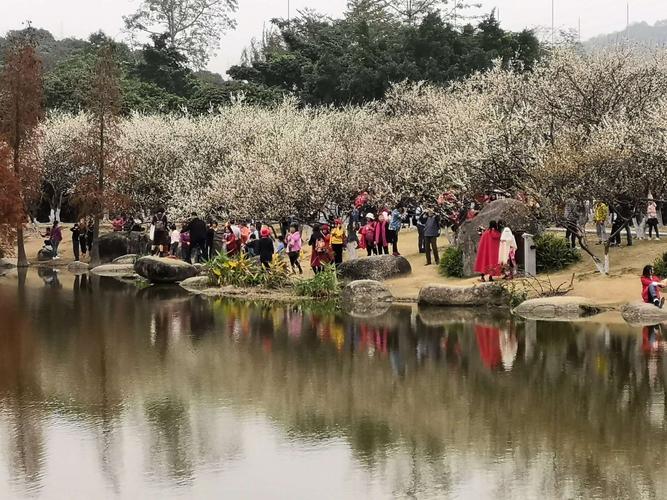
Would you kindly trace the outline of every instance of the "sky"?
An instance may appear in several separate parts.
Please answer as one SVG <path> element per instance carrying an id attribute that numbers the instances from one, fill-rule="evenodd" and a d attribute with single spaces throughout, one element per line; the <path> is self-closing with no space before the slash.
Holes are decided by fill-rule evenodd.
<path id="1" fill-rule="evenodd" d="M 30 21 L 33 26 L 48 29 L 57 38 L 71 36 L 85 38 L 92 32 L 102 30 L 114 38 L 123 39 L 122 17 L 135 11 L 141 0 L 0 0 L 0 34 L 12 29 L 20 29 L 25 21 Z M 275 17 L 286 17 L 288 0 L 238 0 L 239 8 L 236 17 L 239 27 L 223 37 L 221 50 L 210 60 L 209 69 L 223 74 L 229 66 L 238 62 L 242 50 L 253 37 L 260 38 L 263 26 Z M 627 0 L 553 0 L 555 7 L 555 23 L 558 29 L 577 28 L 580 20 L 582 39 L 609 32 L 625 29 Z M 496 7 L 503 28 L 515 30 L 540 26 L 551 26 L 551 0 L 473 0 L 482 4 L 481 13 L 487 13 Z M 631 22 L 645 21 L 651 24 L 658 20 L 667 19 L 667 0 L 629 0 Z M 290 8 L 293 16 L 299 10 L 307 7 L 332 16 L 338 16 L 344 11 L 347 0 L 290 0 Z"/>

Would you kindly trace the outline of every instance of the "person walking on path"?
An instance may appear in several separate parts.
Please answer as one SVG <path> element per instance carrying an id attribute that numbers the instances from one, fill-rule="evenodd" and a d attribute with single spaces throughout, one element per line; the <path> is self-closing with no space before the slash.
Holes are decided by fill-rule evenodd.
<path id="1" fill-rule="evenodd" d="M 388 215 L 385 211 L 378 216 L 378 220 L 375 226 L 375 231 L 374 244 L 377 249 L 377 253 L 380 255 L 384 254 L 387 255 L 389 254 L 388 243 L 388 220 L 387 222 Z"/>
<path id="2" fill-rule="evenodd" d="M 311 248 L 311 257 L 310 261 L 312 270 L 316 274 L 320 273 L 323 269 L 323 266 L 326 261 L 327 255 L 327 251 L 325 237 L 321 231 L 320 226 L 317 224 L 313 226 L 313 231 L 308 243 Z"/>
<path id="3" fill-rule="evenodd" d="M 648 240 L 652 239 L 652 234 L 654 229 L 656 234 L 655 239 L 660 240 L 658 225 L 657 206 L 652 196 L 649 192 L 648 197 L 647 214 Z"/>
<path id="4" fill-rule="evenodd" d="M 432 262 L 431 257 L 432 252 L 436 265 L 440 262 L 437 243 L 438 238 L 440 235 L 440 220 L 439 216 L 435 214 L 433 210 L 429 208 L 425 211 L 424 236 L 424 242 L 426 257 L 426 266 L 431 265 Z"/>
<path id="5" fill-rule="evenodd" d="M 163 209 L 158 209 L 152 220 L 152 224 L 154 228 L 153 241 L 154 253 L 161 257 L 165 256 L 170 245 L 170 241 L 167 217 Z"/>
<path id="6" fill-rule="evenodd" d="M 415 214 L 413 220 L 418 232 L 418 247 L 419 253 L 425 253 L 424 228 L 427 217 L 426 214 L 421 206 L 418 206 L 415 210 Z"/>
<path id="7" fill-rule="evenodd" d="M 57 220 L 53 222 L 53 225 L 50 232 L 50 239 L 53 255 L 53 260 L 60 259 L 58 252 L 59 245 L 63 238 L 62 235 L 62 230 Z"/>
<path id="8" fill-rule="evenodd" d="M 343 261 L 343 251 L 346 240 L 346 233 L 343 227 L 343 223 L 341 219 L 336 219 L 334 227 L 331 231 L 330 240 L 331 246 L 333 250 L 334 256 L 334 263 L 337 268 Z"/>
<path id="9" fill-rule="evenodd" d="M 290 226 L 286 241 L 287 253 L 290 261 L 290 265 L 293 273 L 296 273 L 296 269 L 298 269 L 299 274 L 304 274 L 299 260 L 302 247 L 302 238 L 298 227 L 295 223 Z"/>
<path id="10" fill-rule="evenodd" d="M 359 247 L 359 239 L 357 234 L 358 228 L 358 223 L 354 222 L 351 219 L 348 225 L 347 238 L 347 246 L 348 256 L 349 260 L 353 260 L 357 259 L 357 250 Z"/>
<path id="11" fill-rule="evenodd" d="M 72 234 L 72 245 L 74 257 L 75 262 L 80 260 L 80 243 L 81 233 L 78 222 L 75 222 L 73 226 L 70 230 Z"/>
<path id="12" fill-rule="evenodd" d="M 258 243 L 258 251 L 261 265 L 267 270 L 269 270 L 273 257 L 275 251 L 273 239 L 271 237 L 271 233 L 270 228 L 266 227 L 261 229 L 260 236 Z"/>
<path id="13" fill-rule="evenodd" d="M 389 241 L 392 245 L 392 254 L 395 256 L 399 256 L 400 254 L 398 250 L 398 239 L 402 224 L 402 212 L 398 208 L 394 208 L 391 213 L 391 219 L 387 231 L 387 237 Z"/>
<path id="14" fill-rule="evenodd" d="M 597 236 L 598 240 L 598 245 L 606 242 L 607 238 L 606 229 L 605 225 L 609 214 L 609 208 L 603 201 L 599 200 L 594 204 L 593 217 L 593 222 L 595 223 Z"/>
<path id="15" fill-rule="evenodd" d="M 185 227 L 184 231 L 189 233 L 190 239 L 190 258 L 196 263 L 202 262 L 205 257 L 206 253 L 207 226 L 204 220 L 198 217 L 197 213 L 193 212 L 191 215 L 191 219 Z"/>
<path id="16" fill-rule="evenodd" d="M 499 269 L 500 267 L 499 262 L 501 233 L 498 230 L 498 226 L 496 221 L 490 221 L 489 226 L 482 234 L 479 241 L 476 259 L 474 268 L 474 272 L 481 275 L 481 281 L 486 281 L 486 275 L 489 275 L 489 281 L 493 281 L 493 277 L 500 275 Z"/>
<path id="17" fill-rule="evenodd" d="M 361 228 L 360 233 L 362 237 L 362 247 L 366 248 L 368 257 L 374 254 L 378 254 L 375 244 L 375 223 L 374 216 L 371 212 L 366 215 L 366 224 Z"/>

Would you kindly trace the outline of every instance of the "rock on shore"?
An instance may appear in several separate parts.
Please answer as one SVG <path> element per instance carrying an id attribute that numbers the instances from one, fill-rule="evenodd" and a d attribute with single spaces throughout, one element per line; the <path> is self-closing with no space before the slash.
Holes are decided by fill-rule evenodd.
<path id="1" fill-rule="evenodd" d="M 491 306 L 496 307 L 509 307 L 509 294 L 503 287 L 496 283 L 481 283 L 477 285 L 468 286 L 427 285 L 420 290 L 418 302 L 421 305 L 456 307 Z"/>
<path id="2" fill-rule="evenodd" d="M 115 258 L 112 262 L 112 263 L 117 264 L 132 264 L 132 265 L 136 262 L 139 257 L 137 254 L 128 254 Z"/>
<path id="3" fill-rule="evenodd" d="M 100 261 L 103 263 L 111 263 L 115 259 L 132 254 L 142 255 L 148 252 L 150 244 L 150 240 L 148 234 L 144 232 L 136 232 L 114 232 L 102 235 L 99 239 L 99 249 Z"/>
<path id="4" fill-rule="evenodd" d="M 393 297 L 390 291 L 382 283 L 372 280 L 357 280 L 346 285 L 342 291 L 341 296 L 341 304 L 344 311 L 353 316 L 376 316 L 385 313 L 389 308 L 393 302 Z"/>
<path id="5" fill-rule="evenodd" d="M 583 297 L 571 296 L 562 296 L 558 297 L 552 297 L 540 298 L 528 300 L 522 303 L 514 309 L 514 313 L 526 319 L 543 320 L 569 321 L 596 315 L 612 308 L 594 304 L 588 299 Z"/>
<path id="6" fill-rule="evenodd" d="M 640 302 L 624 305 L 621 310 L 621 314 L 626 322 L 632 325 L 641 326 L 648 326 L 657 324 L 667 322 L 667 308 L 660 309 L 652 304 Z"/>
<path id="7" fill-rule="evenodd" d="M 155 257 L 150 256 L 138 259 L 134 265 L 134 271 L 141 276 L 153 283 L 176 283 L 198 275 L 198 270 L 192 265 L 182 261 L 175 259 Z"/>
<path id="8" fill-rule="evenodd" d="M 408 260 L 401 256 L 383 255 L 381 256 L 374 256 L 363 259 L 357 259 L 345 262 L 339 266 L 339 272 L 342 278 L 348 280 L 373 280 L 380 281 L 402 275 L 408 274 L 412 272 L 411 266 Z"/>

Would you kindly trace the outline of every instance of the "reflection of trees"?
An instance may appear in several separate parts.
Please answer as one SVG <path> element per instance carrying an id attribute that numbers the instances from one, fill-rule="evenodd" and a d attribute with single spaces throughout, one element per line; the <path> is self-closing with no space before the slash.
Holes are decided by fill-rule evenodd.
<path id="1" fill-rule="evenodd" d="M 4 402 L 26 412 L 18 386 L 41 400 L 48 399 L 61 415 L 73 420 L 85 420 L 97 437 L 102 467 L 115 492 L 119 492 L 116 470 L 120 461 L 119 427 L 131 417 L 140 419 L 137 439 L 145 440 L 147 468 L 157 475 L 189 483 L 202 463 L 219 466 L 242 455 L 243 447 L 234 429 L 241 417 L 226 415 L 226 430 L 212 426 L 220 421 L 219 400 L 270 415 L 291 438 L 299 440 L 346 439 L 358 461 L 369 469 L 386 471 L 396 495 L 415 495 L 434 490 L 451 491 L 465 474 L 484 468 L 495 488 L 506 483 L 501 463 L 511 460 L 516 477 L 527 478 L 525 496 L 535 495 L 534 478 L 543 478 L 547 496 L 632 496 L 640 490 L 654 493 L 666 485 L 657 467 L 665 448 L 665 365 L 661 354 L 643 354 L 640 335 L 603 331 L 585 324 L 517 323 L 491 316 L 476 319 L 454 312 L 417 314 L 411 309 L 394 309 L 378 318 L 363 320 L 316 313 L 298 306 L 252 305 L 185 296 L 167 289 L 139 292 L 135 287 L 98 280 L 85 281 L 76 281 L 71 300 L 63 290 L 56 301 L 52 290 L 28 290 L 26 300 L 32 322 L 23 324 L 24 335 L 3 337 L 1 384 Z M 28 427 L 23 432 L 25 471 L 38 470 L 39 462 L 30 458 L 42 455 L 41 433 Z M 478 327 L 485 328 L 494 363 L 484 363 Z M 25 414 L 21 416 L 40 424 L 41 418 Z M 567 482 L 571 489 L 558 489 Z"/>

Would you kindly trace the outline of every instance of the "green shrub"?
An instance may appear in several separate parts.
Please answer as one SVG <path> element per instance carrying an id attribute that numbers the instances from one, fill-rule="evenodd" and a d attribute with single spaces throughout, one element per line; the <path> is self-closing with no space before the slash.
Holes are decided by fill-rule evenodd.
<path id="1" fill-rule="evenodd" d="M 439 267 L 439 271 L 441 275 L 449 277 L 464 278 L 463 265 L 463 250 L 457 247 L 451 246 L 446 249 L 441 257 Z"/>
<path id="2" fill-rule="evenodd" d="M 546 233 L 535 238 L 537 265 L 538 273 L 559 271 L 581 260 L 581 256 L 579 251 L 570 247 L 565 239 L 559 236 L 550 233 Z"/>
<path id="3" fill-rule="evenodd" d="M 268 288 L 279 288 L 285 286 L 289 281 L 289 275 L 287 267 L 283 259 L 275 253 L 268 270 L 263 268 L 258 259 L 251 259 L 244 254 L 231 258 L 221 253 L 207 263 L 210 278 L 217 286 L 228 286 L 245 287 L 262 286 Z"/>
<path id="4" fill-rule="evenodd" d="M 313 278 L 301 280 L 295 283 L 295 290 L 298 296 L 302 296 L 329 299 L 337 298 L 340 293 L 340 284 L 338 278 L 336 269 L 334 265 L 327 265 L 322 272 L 316 274 Z"/>
<path id="5" fill-rule="evenodd" d="M 660 257 L 655 260 L 653 264 L 655 274 L 660 277 L 667 278 L 667 252 Z"/>

